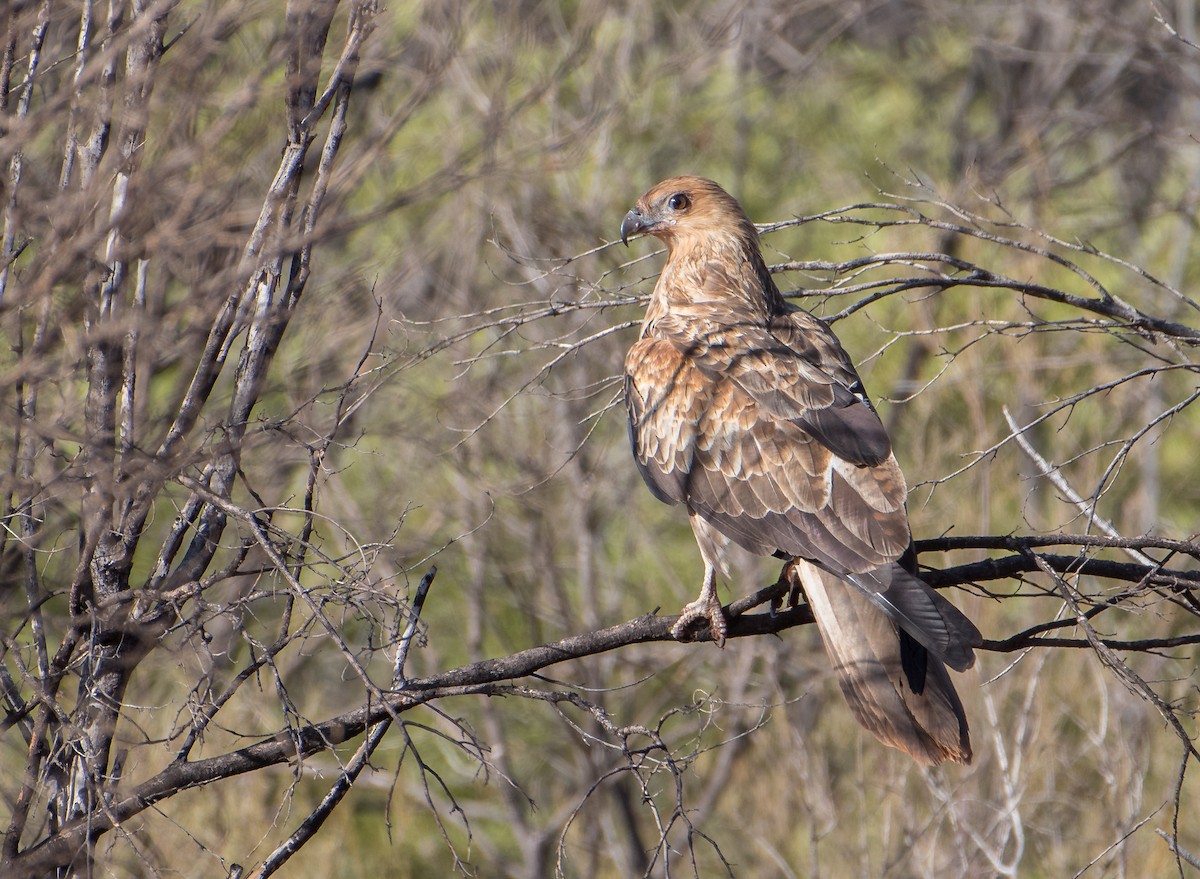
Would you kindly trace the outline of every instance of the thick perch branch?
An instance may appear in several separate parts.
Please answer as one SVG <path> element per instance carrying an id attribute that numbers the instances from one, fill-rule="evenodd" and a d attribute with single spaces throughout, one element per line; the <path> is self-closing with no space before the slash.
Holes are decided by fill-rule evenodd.
<path id="1" fill-rule="evenodd" d="M 64 826 L 58 834 L 0 864 L 0 873 L 7 877 L 37 876 L 64 862 L 90 837 L 96 838 L 150 806 L 181 791 L 320 752 L 357 737 L 372 726 L 418 706 L 450 696 L 501 692 L 500 682 L 523 678 L 557 663 L 601 653 L 629 645 L 657 641 L 675 641 L 669 631 L 677 616 L 660 616 L 650 613 L 617 625 L 521 651 L 505 657 L 481 661 L 432 676 L 408 681 L 402 690 L 388 694 L 383 702 L 355 710 L 322 722 L 282 732 L 270 738 L 223 755 L 195 761 L 176 761 L 123 796 L 117 796 L 104 810 Z M 730 604 L 729 638 L 776 632 L 812 621 L 807 607 L 802 606 L 779 613 L 743 614 L 748 610 L 767 602 L 780 591 L 775 584 Z"/>
<path id="2" fill-rule="evenodd" d="M 675 641 L 669 631 L 678 617 L 652 612 L 616 625 L 406 682 L 379 702 L 317 723 L 284 732 L 236 751 L 196 761 L 177 760 L 98 813 L 64 826 L 58 834 L 0 865 L 5 876 L 34 876 L 51 869 L 83 844 L 89 834 L 94 839 L 157 802 L 184 790 L 323 751 L 359 736 L 374 725 L 394 718 L 405 711 L 450 696 L 507 693 L 504 682 L 525 678 L 555 664 L 642 643 Z M 1152 576 L 1164 579 L 1178 588 L 1200 586 L 1200 572 L 1170 570 L 1071 556 L 1033 556 L 1029 547 L 1043 543 L 1072 543 L 1085 538 L 1009 538 L 1003 538 L 1005 548 L 1025 551 L 1008 559 L 989 560 L 940 571 L 927 571 L 922 574 L 934 586 L 1007 578 L 1019 572 L 1039 570 L 1036 558 L 1055 571 L 1067 573 L 1091 573 L 1136 582 Z M 730 617 L 728 639 L 770 634 L 813 622 L 807 605 L 774 612 L 748 613 L 782 595 L 783 587 L 773 584 L 731 603 L 726 609 Z M 1055 621 L 1002 640 L 986 640 L 982 649 L 1005 653 L 1033 646 L 1088 647 L 1087 639 L 1047 638 L 1044 632 L 1071 625 L 1071 621 Z M 1200 634 L 1174 638 L 1129 642 L 1104 639 L 1103 643 L 1113 650 L 1149 650 L 1200 642 Z M 923 542 L 923 549 L 946 548 L 944 539 Z M 1088 536 L 1088 544 L 1100 540 Z"/>

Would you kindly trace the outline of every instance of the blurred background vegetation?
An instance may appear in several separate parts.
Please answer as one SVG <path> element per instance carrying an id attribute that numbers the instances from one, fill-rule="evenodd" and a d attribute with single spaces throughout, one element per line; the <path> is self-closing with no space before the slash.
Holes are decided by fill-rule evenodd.
<path id="1" fill-rule="evenodd" d="M 299 577 L 335 613 L 349 649 L 385 685 L 382 614 L 438 565 L 409 672 L 426 674 L 680 606 L 694 596 L 703 570 L 684 515 L 653 500 L 630 461 L 617 376 L 661 260 L 648 242 L 612 246 L 623 214 L 650 184 L 683 172 L 717 179 L 763 224 L 878 202 L 916 206 L 928 216 L 1066 255 L 1143 313 L 1195 326 L 1195 307 L 1182 296 L 1197 284 L 1196 203 L 1200 190 L 1200 62 L 1193 3 L 711 0 L 665 3 L 396 3 L 378 11 L 356 75 L 342 151 L 318 225 L 308 285 L 271 369 L 241 454 L 237 503 L 276 508 L 274 527 L 295 529 L 311 473 L 321 503 L 312 542 L 322 555 Z M 1088 648 L 986 653 L 959 685 L 973 726 L 974 765 L 928 770 L 878 745 L 852 722 L 811 626 L 725 646 L 648 643 L 551 668 L 549 682 L 603 707 L 615 725 L 654 729 L 674 756 L 621 754 L 618 739 L 585 712 L 528 699 L 460 697 L 414 713 L 285 875 L 542 877 L 701 876 L 1148 876 L 1187 872 L 1161 834 L 1200 852 L 1200 817 L 1181 739 L 1151 704 Z M 1064 408 L 1029 432 L 1038 449 L 1094 507 L 1094 517 L 1067 500 L 1009 438 L 1005 407 L 1024 425 L 1070 397 L 1163 363 L 1189 363 L 1177 344 L 1120 334 L 1073 306 L 979 286 L 917 288 L 855 308 L 857 275 L 810 267 L 777 275 L 784 293 L 834 323 L 883 414 L 909 481 L 914 536 L 1086 533 L 1103 517 L 1122 534 L 1194 540 L 1198 505 L 1196 379 L 1190 367 L 1145 374 Z M 214 303 L 223 300 L 284 144 L 284 2 L 189 0 L 162 6 L 172 44 L 156 72 L 128 239 L 150 266 L 143 335 L 151 349 L 137 403 L 147 436 L 171 418 Z M 27 376 L 32 315 L 48 308 L 60 332 L 40 348 L 46 473 L 80 449 L 82 301 L 74 267 L 53 278 L 40 261 L 54 235 L 87 266 L 89 193 L 55 194 L 81 5 L 20 3 L 6 14 L 16 83 L 27 33 L 48 8 L 47 76 L 20 120 L 10 93 L 3 158 L 24 157 L 19 228 L 33 240 L 13 263 L 1 313 L 9 340 L 0 369 Z M 263 859 L 323 796 L 351 746 L 176 795 L 101 839 L 97 876 L 220 875 Z M 152 772 L 176 751 L 198 680 L 227 681 L 277 629 L 281 586 L 260 557 L 256 601 L 190 630 L 181 626 L 131 679 L 117 736 L 128 750 L 125 775 Z M 238 692 L 196 748 L 201 757 L 363 704 L 363 690 L 326 631 L 298 615 L 296 646 Z M 879 252 L 947 253 L 1011 278 L 1089 296 L 1086 281 L 1033 251 L 924 224 L 875 227 L 821 218 L 765 233 L 768 262 L 845 261 Z M 65 627 L 65 588 L 78 561 L 78 487 L 44 477 L 38 565 L 50 629 Z M 1065 613 L 1053 587 L 1031 578 L 948 592 L 991 640 Z M 1195 736 L 1197 648 L 1193 645 L 1123 656 Z M 1101 633 L 1128 640 L 1195 633 L 1195 617 L 1152 595 L 1096 621 Z M 0 557 L 0 611 L 10 672 L 31 643 L 15 539 Z M 168 482 L 134 564 L 134 581 L 146 579 L 186 490 Z M 739 557 L 724 600 L 773 582 L 777 564 Z M 20 779 L 28 745 L 10 731 L 0 741 L 0 775 Z M 987 557 L 981 550 L 921 555 L 934 569 Z M 900 215 L 860 208 L 853 217 L 896 220 Z M 1079 587 L 1114 595 L 1124 586 L 1092 582 Z M 17 411 L 10 377 L 4 408 Z"/>

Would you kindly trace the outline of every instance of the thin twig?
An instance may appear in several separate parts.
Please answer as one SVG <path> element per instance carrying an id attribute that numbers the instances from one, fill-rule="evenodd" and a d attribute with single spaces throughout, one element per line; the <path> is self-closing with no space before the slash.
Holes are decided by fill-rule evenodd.
<path id="1" fill-rule="evenodd" d="M 336 807 L 340 804 L 372 757 L 391 725 L 393 717 L 389 716 L 382 719 L 370 729 L 366 737 L 350 760 L 342 769 L 337 779 L 318 805 L 300 824 L 298 828 L 268 856 L 261 866 L 251 874 L 251 879 L 266 879 L 277 871 L 315 835 Z M 419 583 L 412 605 L 407 628 L 399 643 L 393 673 L 393 688 L 401 683 L 404 666 L 430 586 L 437 572 L 436 567 L 431 567 Z"/>

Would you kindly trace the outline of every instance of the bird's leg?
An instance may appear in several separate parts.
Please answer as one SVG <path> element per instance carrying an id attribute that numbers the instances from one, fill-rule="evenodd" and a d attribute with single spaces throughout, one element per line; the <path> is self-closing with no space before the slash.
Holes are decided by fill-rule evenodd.
<path id="1" fill-rule="evenodd" d="M 715 566 L 706 561 L 704 583 L 699 597 L 682 609 L 679 618 L 671 629 L 672 636 L 681 641 L 691 641 L 690 631 L 698 621 L 707 621 L 712 640 L 719 646 L 724 646 L 727 630 L 727 623 L 721 603 L 717 594 Z"/>
<path id="2" fill-rule="evenodd" d="M 769 608 L 769 612 L 772 618 L 776 615 L 783 605 L 785 597 L 790 597 L 789 572 L 793 562 L 789 561 L 783 565 L 775 586 L 775 593 L 770 600 Z"/>
<path id="3" fill-rule="evenodd" d="M 786 562 L 782 568 L 777 583 L 780 592 L 771 599 L 771 614 L 776 613 L 783 604 L 785 594 L 789 609 L 797 606 L 803 590 L 801 581 L 797 569 L 798 560 L 794 558 Z"/>

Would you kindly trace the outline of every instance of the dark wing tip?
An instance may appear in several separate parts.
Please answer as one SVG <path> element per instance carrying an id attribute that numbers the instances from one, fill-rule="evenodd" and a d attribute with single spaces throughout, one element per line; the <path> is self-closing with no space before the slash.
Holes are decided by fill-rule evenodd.
<path id="1" fill-rule="evenodd" d="M 895 562 L 889 567 L 861 574 L 846 574 L 846 578 L 860 589 L 914 639 L 952 669 L 961 672 L 971 668 L 975 661 L 974 648 L 982 645 L 982 634 L 967 617 L 942 595 Z"/>

